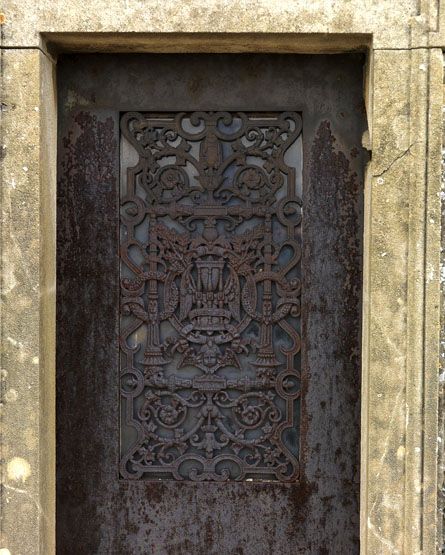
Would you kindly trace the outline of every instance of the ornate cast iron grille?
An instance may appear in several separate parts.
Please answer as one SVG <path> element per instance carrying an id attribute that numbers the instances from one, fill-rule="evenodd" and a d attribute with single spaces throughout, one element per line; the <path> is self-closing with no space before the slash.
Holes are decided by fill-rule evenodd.
<path id="1" fill-rule="evenodd" d="M 168 479 L 201 481 L 250 480 L 294 481 L 298 478 L 300 390 L 301 201 L 298 188 L 301 184 L 301 116 L 296 113 L 247 113 L 205 112 L 160 114 L 128 112 L 121 117 L 122 147 L 127 153 L 122 155 L 121 238 L 121 475 L 126 478 Z"/>

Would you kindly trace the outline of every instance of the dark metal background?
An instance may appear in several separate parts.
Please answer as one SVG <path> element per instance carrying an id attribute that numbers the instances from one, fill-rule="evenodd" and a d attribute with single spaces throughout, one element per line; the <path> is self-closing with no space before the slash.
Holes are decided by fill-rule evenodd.
<path id="1" fill-rule="evenodd" d="M 58 308 L 57 317 L 57 549 L 59 554 L 266 554 L 273 553 L 358 554 L 359 510 L 360 337 L 362 185 L 365 156 L 360 146 L 364 123 L 361 55 L 324 56 L 258 55 L 116 56 L 90 55 L 62 57 L 59 66 Z M 301 480 L 298 484 L 133 482 L 119 480 L 118 322 L 119 294 L 118 247 L 119 111 L 149 109 L 153 111 L 199 110 L 298 111 L 303 115 L 303 212 L 302 301 L 303 367 Z"/>

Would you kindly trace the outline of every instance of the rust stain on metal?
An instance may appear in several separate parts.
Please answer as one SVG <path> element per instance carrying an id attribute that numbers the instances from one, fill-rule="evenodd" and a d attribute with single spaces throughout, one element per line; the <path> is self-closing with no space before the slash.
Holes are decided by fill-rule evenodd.
<path id="1" fill-rule="evenodd" d="M 361 329 L 360 309 L 361 295 L 361 186 L 357 173 L 351 169 L 351 162 L 340 148 L 329 120 L 319 123 L 310 151 L 309 186 L 305 196 L 303 228 L 304 243 L 303 264 L 303 333 L 307 334 L 303 367 L 309 372 L 303 375 L 302 388 L 302 412 L 308 416 L 301 429 L 303 445 L 316 443 L 319 426 L 328 425 L 334 430 L 338 422 L 342 422 L 342 442 L 332 449 L 320 441 L 315 451 L 301 453 L 303 476 L 306 468 L 312 466 L 310 474 L 315 475 L 324 467 L 324 457 L 329 456 L 331 460 L 331 473 L 343 476 L 343 491 L 340 496 L 334 495 L 320 481 L 316 484 L 320 523 L 326 524 L 331 518 L 332 511 L 339 511 L 339 504 L 352 514 L 358 530 L 359 498 L 360 343 Z M 331 392 L 315 405 L 308 388 L 315 383 L 324 383 Z M 358 532 L 352 541 L 359 551 Z M 326 344 L 323 350 L 319 350 L 319 340 Z M 338 420 L 331 416 L 333 408 Z M 327 256 L 331 257 L 331 263 L 326 264 Z"/>
<path id="2" fill-rule="evenodd" d="M 57 224 L 59 237 L 57 259 L 57 471 L 58 518 L 57 523 L 58 553 L 72 553 L 72 547 L 62 540 L 70 535 L 70 523 L 75 522 L 79 530 L 88 528 L 94 524 L 99 531 L 100 523 L 95 500 L 91 493 L 97 487 L 104 487 L 100 466 L 91 463 L 98 457 L 108 458 L 113 441 L 97 429 L 98 419 L 97 411 L 103 411 L 104 416 L 110 414 L 108 406 L 109 382 L 113 377 L 111 371 L 116 341 L 113 331 L 117 300 L 117 257 L 112 254 L 115 250 L 116 224 L 112 217 L 117 209 L 115 193 L 117 182 L 116 177 L 117 143 L 113 118 L 80 111 L 71 117 L 69 127 L 59 143 L 59 159 Z M 85 535 L 81 552 L 97 553 L 100 540 L 98 532 Z"/>

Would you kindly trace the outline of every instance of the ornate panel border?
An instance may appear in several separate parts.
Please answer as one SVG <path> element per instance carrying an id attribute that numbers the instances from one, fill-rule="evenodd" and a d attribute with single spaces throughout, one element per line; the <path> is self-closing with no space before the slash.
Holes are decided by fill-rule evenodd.
<path id="1" fill-rule="evenodd" d="M 164 477 L 177 480 L 265 480 L 296 481 L 299 475 L 298 450 L 299 438 L 300 367 L 296 357 L 300 350 L 300 318 L 301 198 L 297 194 L 297 175 L 303 164 L 284 160 L 294 146 L 295 150 L 304 125 L 298 113 L 195 112 L 191 113 L 145 114 L 130 111 L 121 117 L 121 132 L 140 156 L 136 166 L 127 168 L 121 199 L 121 354 L 123 371 L 121 438 L 137 430 L 137 441 L 122 448 L 121 475 L 129 479 Z M 136 344 L 131 337 L 139 332 Z"/>

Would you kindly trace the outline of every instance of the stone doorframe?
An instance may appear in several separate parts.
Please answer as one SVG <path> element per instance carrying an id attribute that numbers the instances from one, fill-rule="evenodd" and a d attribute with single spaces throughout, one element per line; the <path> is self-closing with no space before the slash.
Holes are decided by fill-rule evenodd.
<path id="1" fill-rule="evenodd" d="M 56 65 L 58 52 L 270 52 L 325 53 L 361 50 L 368 54 L 364 88 L 369 128 L 362 141 L 373 154 L 366 174 L 363 308 L 362 462 L 361 467 L 361 553 L 436 553 L 440 526 L 437 517 L 437 468 L 439 329 L 440 192 L 443 68 L 442 49 L 445 45 L 445 5 L 438 0 L 318 1 L 306 9 L 304 1 L 226 0 L 179 2 L 98 0 L 87 14 L 81 2 L 57 0 L 24 1 L 6 0 L 1 37 L 1 160 L 2 225 L 1 229 L 2 325 L 1 329 L 2 473 L 0 553 L 54 554 L 55 492 L 55 339 Z"/>

